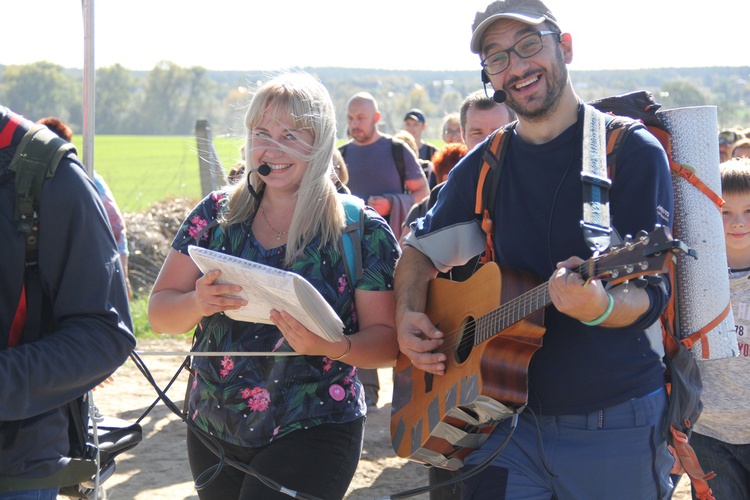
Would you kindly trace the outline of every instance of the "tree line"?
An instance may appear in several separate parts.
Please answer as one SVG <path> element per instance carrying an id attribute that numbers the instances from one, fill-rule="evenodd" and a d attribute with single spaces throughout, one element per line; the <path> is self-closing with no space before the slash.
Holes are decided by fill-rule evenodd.
<path id="1" fill-rule="evenodd" d="M 196 120 L 205 119 L 210 122 L 215 134 L 236 134 L 241 132 L 243 112 L 255 85 L 269 76 L 267 72 L 210 71 L 202 67 L 185 68 L 168 61 L 162 61 L 149 71 L 132 71 L 118 64 L 96 70 L 96 88 L 95 125 L 97 134 L 140 135 L 188 135 L 193 133 Z M 381 129 L 391 133 L 401 128 L 404 114 L 411 107 L 421 107 L 428 119 L 427 138 L 439 138 L 442 117 L 457 110 L 465 96 L 481 87 L 478 71 L 408 71 L 337 68 L 299 68 L 315 75 L 326 85 L 336 105 L 340 137 L 345 135 L 346 101 L 355 91 L 369 91 L 377 100 L 382 114 Z M 750 126 L 750 66 L 713 68 L 671 68 L 634 70 L 571 71 L 571 77 L 581 98 L 588 100 L 644 89 L 651 91 L 664 108 L 706 105 L 717 105 L 720 126 Z M 83 113 L 82 70 L 65 68 L 42 60 L 33 64 L 0 66 L 0 102 L 31 119 L 54 115 L 69 123 L 77 134 L 81 132 Z"/>

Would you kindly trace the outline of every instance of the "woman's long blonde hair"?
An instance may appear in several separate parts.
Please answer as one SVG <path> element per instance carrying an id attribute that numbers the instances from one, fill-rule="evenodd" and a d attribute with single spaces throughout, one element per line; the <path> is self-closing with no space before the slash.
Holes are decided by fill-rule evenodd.
<path id="1" fill-rule="evenodd" d="M 320 234 L 322 246 L 337 242 L 345 224 L 345 214 L 331 179 L 333 150 L 335 149 L 336 131 L 335 111 L 329 94 L 325 87 L 311 76 L 304 73 L 292 73 L 278 76 L 260 86 L 251 101 L 245 117 L 245 123 L 247 131 L 246 146 L 247 171 L 258 167 L 252 160 L 252 132 L 266 113 L 290 112 L 292 125 L 296 128 L 311 130 L 313 137 L 310 152 L 302 158 L 309 162 L 296 194 L 297 201 L 288 234 L 285 262 L 288 267 L 299 257 L 307 244 Z M 235 185 L 230 187 L 225 211 L 221 223 L 223 227 L 245 221 L 257 209 L 259 202 L 250 193 L 248 186 L 248 176 L 254 192 L 261 193 L 265 186 L 263 179 L 256 171 L 245 176 Z M 279 148 L 297 157 L 301 154 L 278 144 Z"/>

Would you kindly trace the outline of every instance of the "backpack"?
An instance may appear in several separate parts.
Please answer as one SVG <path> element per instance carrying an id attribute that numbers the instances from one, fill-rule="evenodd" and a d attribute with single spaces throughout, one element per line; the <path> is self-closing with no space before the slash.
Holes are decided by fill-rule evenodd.
<path id="1" fill-rule="evenodd" d="M 696 361 L 689 351 L 695 341 L 705 339 L 705 335 L 725 318 L 731 306 L 714 321 L 683 339 L 676 337 L 680 326 L 675 315 L 679 313 L 675 298 L 679 291 L 676 286 L 674 262 L 670 259 L 669 275 L 672 293 L 667 307 L 659 321 L 665 353 L 663 360 L 666 366 L 666 385 L 669 397 L 665 428 L 669 445 L 674 449 L 673 454 L 689 476 L 697 497 L 703 500 L 713 499 L 707 480 L 716 476 L 713 472 L 704 473 L 692 448 L 688 442 L 692 427 L 702 411 L 701 395 L 702 385 Z M 660 107 L 649 92 L 639 91 L 628 94 L 610 97 L 588 103 L 601 111 L 616 116 L 606 125 L 606 167 L 608 179 L 592 179 L 583 174 L 584 205 L 598 199 L 602 205 L 608 205 L 608 187 L 616 176 L 618 154 L 621 146 L 633 131 L 644 127 L 658 139 L 666 151 L 672 173 L 681 176 L 698 189 L 720 208 L 723 203 L 721 197 L 702 182 L 691 169 L 672 160 L 670 136 L 655 113 Z M 492 216 L 502 168 L 507 151 L 507 139 L 517 122 L 513 122 L 494 132 L 485 142 L 479 179 L 476 192 L 475 213 L 483 218 L 481 225 L 487 237 L 486 249 L 481 259 L 482 264 L 496 259 Z M 601 228 L 588 226 L 582 222 L 587 243 L 597 237 L 587 233 Z M 598 231 L 600 236 L 607 231 Z"/>
<path id="2" fill-rule="evenodd" d="M 41 328 L 42 304 L 44 300 L 38 266 L 39 207 L 43 182 L 53 176 L 60 161 L 67 156 L 77 162 L 75 146 L 59 137 L 45 126 L 34 124 L 25 134 L 17 146 L 8 170 L 8 176 L 14 175 L 15 201 L 14 218 L 25 241 L 25 270 L 24 283 L 12 324 L 6 349 L 17 346 L 22 338 L 26 343 L 38 338 Z M 89 422 L 90 396 L 86 394 L 67 403 L 69 422 L 70 463 L 50 477 L 36 479 L 8 478 L 0 481 L 0 491 L 17 489 L 60 488 L 59 495 L 83 499 L 96 495 L 95 478 L 100 483 L 111 476 L 115 467 L 115 456 L 134 447 L 142 440 L 142 430 L 140 425 L 112 419 L 100 425 Z M 0 132 L 0 148 L 11 146 L 14 131 L 25 121 L 21 116 L 10 112 L 9 120 Z"/>
<path id="3" fill-rule="evenodd" d="M 407 147 L 405 143 L 399 139 L 392 137 L 390 137 L 392 148 L 391 148 L 393 160 L 398 173 L 401 184 L 402 193 L 407 193 L 409 192 L 405 184 L 406 179 L 405 177 L 404 148 Z M 347 142 L 339 147 L 340 153 L 346 162 L 346 151 L 351 142 Z M 417 162 L 423 170 L 427 167 L 419 161 Z"/>
<path id="4" fill-rule="evenodd" d="M 364 224 L 364 201 L 360 198 L 352 195 L 344 194 L 338 194 L 339 198 L 344 206 L 346 218 L 346 225 L 342 233 L 341 245 L 343 250 L 341 253 L 346 265 L 346 274 L 350 289 L 354 292 L 356 283 L 363 275 L 362 249 L 361 247 Z"/>

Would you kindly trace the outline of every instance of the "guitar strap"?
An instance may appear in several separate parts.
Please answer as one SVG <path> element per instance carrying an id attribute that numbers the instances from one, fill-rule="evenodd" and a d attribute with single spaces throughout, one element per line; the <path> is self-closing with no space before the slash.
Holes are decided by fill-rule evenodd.
<path id="1" fill-rule="evenodd" d="M 582 165 L 581 178 L 583 186 L 583 218 L 580 223 L 584 234 L 584 240 L 593 253 L 602 253 L 610 247 L 612 230 L 610 221 L 609 202 L 609 190 L 612 185 L 607 173 L 606 126 L 605 115 L 588 104 L 584 104 Z"/>

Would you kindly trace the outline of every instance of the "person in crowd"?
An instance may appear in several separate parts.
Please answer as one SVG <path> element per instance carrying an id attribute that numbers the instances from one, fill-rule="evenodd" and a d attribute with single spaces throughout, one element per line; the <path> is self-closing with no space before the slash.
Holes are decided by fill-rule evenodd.
<path id="1" fill-rule="evenodd" d="M 242 159 L 237 161 L 227 174 L 227 181 L 231 184 L 235 184 L 240 182 L 245 173 L 246 164 L 244 159 Z"/>
<path id="2" fill-rule="evenodd" d="M 514 111 L 504 103 L 499 104 L 486 95 L 484 91 L 480 90 L 468 95 L 462 103 L 460 110 L 460 123 L 462 139 L 466 143 L 470 150 L 485 140 L 487 136 L 503 125 L 511 122 L 516 119 Z"/>
<path id="3" fill-rule="evenodd" d="M 667 403 L 661 355 L 652 348 L 645 329 L 656 321 L 666 306 L 669 294 L 663 282 L 653 282 L 641 288 L 623 283 L 606 287 L 597 278 L 585 281 L 575 269 L 593 253 L 585 242 L 580 226 L 582 212 L 580 173 L 584 107 L 571 82 L 567 67 L 573 57 L 572 35 L 562 31 L 552 12 L 539 0 L 498 0 L 477 14 L 472 28 L 471 50 L 480 56 L 482 68 L 492 86 L 519 117 L 510 133 L 493 211 L 495 254 L 500 264 L 549 279 L 545 285 L 552 305 L 544 310 L 544 340 L 528 365 L 528 405 L 520 407 L 519 417 L 501 420 L 483 444 L 464 459 L 466 473 L 491 459 L 490 465 L 462 482 L 462 498 L 497 499 L 665 498 L 673 491 L 669 473 L 674 462 L 663 432 Z M 438 377 L 448 376 L 449 359 L 437 346 L 448 340 L 424 313 L 429 280 L 485 251 L 487 240 L 474 206 L 483 150 L 477 146 L 454 168 L 434 207 L 413 225 L 396 270 L 397 325 L 400 348 L 416 368 Z M 628 179 L 609 192 L 613 226 L 621 236 L 672 224 L 673 196 L 666 154 L 654 137 L 642 128 L 633 132 L 622 146 L 626 154 L 618 164 L 618 179 Z M 506 379 L 502 366 L 495 366 L 497 381 Z M 636 207 L 633 199 L 645 200 Z"/>
<path id="4" fill-rule="evenodd" d="M 345 187 L 349 180 L 348 169 L 342 155 L 338 149 L 335 149 L 333 153 L 333 161 L 334 173 L 337 179 L 337 187 L 339 187 L 338 184 Z M 349 188 L 346 188 L 347 193 Z"/>
<path id="5" fill-rule="evenodd" d="M 417 146 L 418 158 L 429 161 L 437 150 L 435 146 L 426 142 L 422 138 L 423 134 L 427 127 L 426 118 L 422 110 L 415 108 L 411 108 L 404 117 L 404 129 L 408 131 L 413 137 Z"/>
<path id="6" fill-rule="evenodd" d="M 428 180 L 428 185 L 430 189 L 435 185 L 434 168 L 433 163 L 429 160 L 418 157 L 417 161 L 421 168 L 425 176 Z M 400 130 L 393 135 L 393 138 L 401 141 L 407 145 L 416 156 L 417 153 L 417 145 L 415 139 L 409 131 L 405 130 Z"/>
<path id="7" fill-rule="evenodd" d="M 381 133 L 377 128 L 381 116 L 375 99 L 369 93 L 361 92 L 352 96 L 347 103 L 347 114 L 348 132 L 352 140 L 339 148 L 349 171 L 349 181 L 347 185 L 352 194 L 363 199 L 388 221 L 395 234 L 401 231 L 403 221 L 412 205 L 430 194 L 427 181 L 415 155 L 408 147 L 394 148 L 392 137 Z M 380 385 L 376 370 L 360 370 L 359 375 L 365 387 L 367 406 L 376 411 Z M 393 155 L 400 151 L 399 163 Z M 398 168 L 402 166 L 403 172 Z"/>
<path id="8" fill-rule="evenodd" d="M 732 149 L 731 158 L 750 158 L 750 139 L 743 138 L 734 143 Z"/>
<path id="9" fill-rule="evenodd" d="M 467 152 L 467 146 L 462 142 L 458 143 L 447 143 L 433 155 L 434 162 L 433 166 L 434 170 L 433 177 L 437 186 L 442 185 L 447 179 L 450 171 Z M 432 188 L 430 195 L 412 206 L 404 222 L 403 234 L 401 241 L 405 238 L 409 231 L 410 224 L 418 218 L 424 216 L 429 208 L 433 205 L 440 190 Z"/>
<path id="10" fill-rule="evenodd" d="M 128 267 L 129 251 L 127 237 L 127 230 L 123 215 L 109 187 L 102 176 L 94 170 L 92 179 L 99 195 L 105 208 L 112 231 L 116 241 L 128 292 L 128 297 L 131 298 L 132 296 L 128 272 Z M 72 142 L 73 133 L 71 128 L 57 117 L 46 117 L 35 122 L 46 126 L 60 137 L 69 142 Z"/>
<path id="11" fill-rule="evenodd" d="M 735 142 L 736 143 L 740 140 L 746 138 L 741 128 L 739 127 L 735 127 L 733 128 L 728 128 L 720 130 L 718 138 L 719 142 L 720 162 L 722 163 L 732 158 L 732 153 Z"/>
<path id="12" fill-rule="evenodd" d="M 245 174 L 246 162 L 245 150 L 245 146 L 243 145 L 238 148 L 239 157 L 234 164 L 227 173 L 227 183 L 234 184 L 240 181 Z"/>
<path id="13" fill-rule="evenodd" d="M 362 236 L 362 267 L 367 270 L 352 290 L 346 280 L 346 264 L 338 248 L 346 222 L 343 205 L 331 179 L 336 133 L 334 108 L 326 88 L 309 74 L 283 74 L 259 86 L 246 113 L 248 177 L 222 191 L 209 194 L 188 216 L 179 231 L 154 286 L 149 303 L 149 319 L 155 332 L 179 334 L 197 327 L 194 349 L 203 353 L 296 351 L 297 356 L 209 356 L 193 358 L 194 380 L 188 395 L 188 413 L 191 424 L 187 439 L 189 461 L 196 480 L 221 461 L 204 442 L 207 435 L 214 439 L 229 458 L 250 468 L 280 487 L 321 498 L 343 498 L 360 458 L 367 409 L 357 367 L 375 368 L 394 364 L 398 350 L 394 324 L 393 268 L 401 252 L 389 226 L 373 209 L 365 208 Z M 297 319 L 285 311 L 271 310 L 271 324 L 236 321 L 223 313 L 241 308 L 246 302 L 234 294 L 242 288 L 236 284 L 220 284 L 220 272 L 213 270 L 203 275 L 188 254 L 189 245 L 196 245 L 301 275 L 318 290 L 344 322 L 344 337 L 332 343 L 305 328 Z M 225 466 L 214 481 L 198 492 L 201 499 L 287 498 L 283 492 L 272 490 L 257 477 Z M 267 164 L 271 172 L 264 177 L 254 169 Z"/>
<path id="14" fill-rule="evenodd" d="M 415 155 L 407 148 L 402 150 L 403 160 L 403 182 L 393 154 L 392 138 L 380 132 L 377 125 L 381 117 L 375 99 L 368 93 L 363 92 L 352 95 L 347 104 L 347 121 L 352 140 L 341 147 L 342 154 L 349 170 L 349 179 L 348 186 L 353 194 L 362 198 L 380 214 L 389 220 L 393 209 L 393 204 L 397 202 L 404 206 L 408 200 L 407 209 L 414 203 L 424 198 L 429 192 L 426 179 L 418 163 Z M 403 221 L 403 216 L 391 222 L 393 227 Z M 409 196 L 400 198 L 396 196 L 405 193 Z"/>
<path id="15" fill-rule="evenodd" d="M 690 442 L 702 466 L 717 475 L 707 483 L 716 499 L 729 498 L 736 500 L 750 500 L 750 387 L 744 382 L 750 370 L 750 343 L 745 328 L 750 329 L 750 254 L 750 158 L 745 157 L 728 160 L 720 165 L 722 196 L 725 202 L 721 209 L 725 235 L 730 288 L 730 295 L 739 349 L 739 357 L 699 361 L 699 365 L 703 387 L 702 397 L 703 409 L 700 417 L 694 426 Z"/>
<path id="16" fill-rule="evenodd" d="M 450 113 L 444 118 L 442 126 L 442 138 L 444 143 L 462 143 L 463 139 L 461 135 L 460 118 L 459 113 Z"/>
<path id="17" fill-rule="evenodd" d="M 59 487 L 71 485 L 62 478 L 70 475 L 69 402 L 81 397 L 106 379 L 125 361 L 135 345 L 126 289 L 116 244 L 111 233 L 104 208 L 94 186 L 73 154 L 60 159 L 53 176 L 43 181 L 38 209 L 39 221 L 38 247 L 33 262 L 26 255 L 25 237 L 15 220 L 15 195 L 14 174 L 8 169 L 23 136 L 34 124 L 4 107 L 0 107 L 0 232 L 4 239 L 0 269 L 3 292 L 0 296 L 0 380 L 0 471 L 0 499 L 27 500 L 55 500 Z"/>

